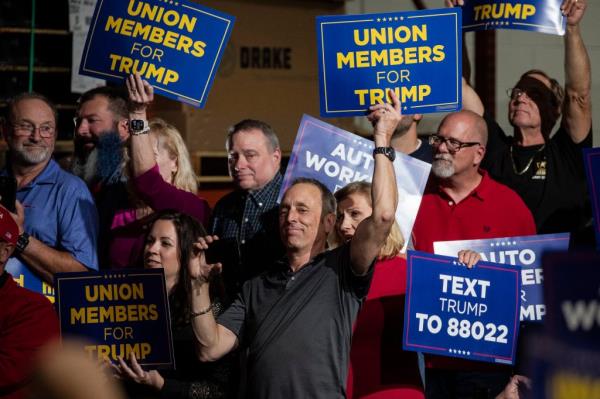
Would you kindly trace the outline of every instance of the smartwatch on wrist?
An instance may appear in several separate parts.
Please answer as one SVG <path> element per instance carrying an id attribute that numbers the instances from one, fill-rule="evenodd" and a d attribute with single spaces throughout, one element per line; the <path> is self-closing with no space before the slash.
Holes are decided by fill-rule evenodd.
<path id="1" fill-rule="evenodd" d="M 145 134 L 150 132 L 150 128 L 147 120 L 137 119 L 130 120 L 129 127 L 130 132 L 132 135 L 136 135 Z"/>
<path id="2" fill-rule="evenodd" d="M 376 147 L 373 151 L 373 157 L 377 154 L 382 154 L 386 156 L 391 162 L 394 162 L 396 155 L 395 151 L 393 147 Z"/>
<path id="3" fill-rule="evenodd" d="M 16 251 L 19 253 L 23 253 L 27 246 L 28 246 L 30 237 L 28 233 L 24 232 L 18 237 L 16 245 Z"/>

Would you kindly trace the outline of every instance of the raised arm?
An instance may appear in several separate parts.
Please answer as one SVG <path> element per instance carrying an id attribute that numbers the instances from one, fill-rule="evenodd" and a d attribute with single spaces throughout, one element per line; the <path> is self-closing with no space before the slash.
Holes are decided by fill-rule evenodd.
<path id="1" fill-rule="evenodd" d="M 355 274 L 364 275 L 384 244 L 388 236 L 395 219 L 395 213 L 398 202 L 398 195 L 397 186 L 393 164 L 384 154 L 375 154 L 374 159 L 374 171 L 371 194 L 373 211 L 371 215 L 360 223 L 350 245 L 351 263 Z M 392 100 L 392 104 L 384 103 L 369 107 L 371 111 L 368 117 L 374 126 L 374 137 L 375 147 L 390 147 L 391 137 L 402 117 L 400 110 L 400 101 L 392 90 L 388 92 Z"/>
<path id="2" fill-rule="evenodd" d="M 139 74 L 130 75 L 126 81 L 131 107 L 129 118 L 130 120 L 141 120 L 147 122 L 147 116 L 146 111 L 147 107 L 153 100 L 153 88 L 148 82 L 143 80 Z M 138 177 L 152 168 L 156 163 L 156 157 L 153 147 L 151 138 L 147 131 L 146 134 L 130 134 L 131 167 L 134 177 Z"/>
<path id="3" fill-rule="evenodd" d="M 586 0 L 565 0 L 561 6 L 561 10 L 567 18 L 566 34 L 564 38 L 565 52 L 565 97 L 563 105 L 563 118 L 562 123 L 573 142 L 578 143 L 584 140 L 589 132 L 592 123 L 591 102 L 591 67 L 589 57 L 583 41 L 580 29 L 580 23 L 586 8 Z"/>
<path id="4" fill-rule="evenodd" d="M 204 252 L 216 236 L 200 238 L 195 245 L 194 255 L 188 264 L 189 288 L 189 298 L 192 324 L 196 345 L 196 352 L 200 361 L 216 361 L 237 347 L 239 343 L 238 338 L 232 331 L 217 323 L 213 314 L 209 291 L 210 279 L 216 274 L 220 273 L 221 264 L 207 264 Z"/>

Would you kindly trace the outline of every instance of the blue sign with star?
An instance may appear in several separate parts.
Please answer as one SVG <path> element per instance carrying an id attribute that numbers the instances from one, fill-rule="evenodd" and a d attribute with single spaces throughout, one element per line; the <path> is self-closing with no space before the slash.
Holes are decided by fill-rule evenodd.
<path id="1" fill-rule="evenodd" d="M 402 104 L 402 113 L 407 114 L 456 111 L 461 108 L 462 46 L 461 19 L 461 8 L 452 8 L 375 14 L 322 16 L 316 17 L 319 67 L 320 112 L 323 117 L 358 116 L 367 114 L 369 106 L 385 101 L 390 102 L 388 91 L 395 91 Z"/>
<path id="2" fill-rule="evenodd" d="M 172 341 L 170 315 L 163 269 L 132 269 L 128 270 L 95 272 L 61 273 L 55 274 L 56 297 L 61 336 L 76 336 L 85 338 L 89 342 L 84 344 L 84 351 L 96 359 L 117 362 L 119 357 L 129 359 L 133 353 L 140 365 L 156 368 L 174 368 L 174 355 Z"/>
<path id="3" fill-rule="evenodd" d="M 234 17 L 187 0 L 98 0 L 92 19 L 82 56 L 79 74 L 121 82 L 129 75 L 137 72 L 154 87 L 156 92 L 172 99 L 203 108 L 234 24 Z"/>
<path id="4" fill-rule="evenodd" d="M 454 256 L 461 250 L 468 249 L 479 252 L 483 260 L 505 264 L 509 264 L 521 266 L 520 276 L 522 285 L 520 321 L 532 321 L 541 322 L 546 314 L 546 310 L 543 297 L 543 282 L 542 257 L 545 252 L 552 251 L 566 251 L 569 247 L 570 233 L 565 233 L 487 239 L 434 242 L 434 252 L 439 255 Z"/>
<path id="5" fill-rule="evenodd" d="M 463 7 L 463 31 L 470 31 L 497 29 L 513 29 L 531 31 L 557 35 L 565 35 L 566 19 L 559 8 L 564 0 L 465 0 Z"/>
<path id="6" fill-rule="evenodd" d="M 520 290 L 519 267 L 481 261 L 472 269 L 468 269 L 455 258 L 408 250 L 407 269 L 407 285 L 404 322 L 403 348 L 407 350 L 495 363 L 514 364 L 519 324 Z"/>

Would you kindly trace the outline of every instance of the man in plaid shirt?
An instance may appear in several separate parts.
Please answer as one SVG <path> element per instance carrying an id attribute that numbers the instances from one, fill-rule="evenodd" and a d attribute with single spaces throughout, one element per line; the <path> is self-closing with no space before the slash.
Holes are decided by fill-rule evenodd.
<path id="1" fill-rule="evenodd" d="M 236 189 L 219 200 L 214 209 L 211 225 L 211 233 L 218 236 L 221 242 L 219 246 L 219 260 L 223 265 L 223 277 L 229 300 L 233 300 L 243 282 L 263 271 L 266 265 L 271 265 L 284 254 L 278 230 L 278 208 L 276 202 L 282 181 L 280 170 L 281 152 L 277 135 L 267 123 L 256 120 L 246 119 L 229 128 L 226 144 L 229 172 L 234 182 Z"/>

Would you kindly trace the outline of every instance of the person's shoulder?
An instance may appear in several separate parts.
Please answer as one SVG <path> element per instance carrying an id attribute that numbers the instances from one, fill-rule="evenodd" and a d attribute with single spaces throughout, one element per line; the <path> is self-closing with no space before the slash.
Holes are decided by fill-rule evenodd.
<path id="1" fill-rule="evenodd" d="M 85 182 L 79 177 L 63 169 L 58 165 L 55 171 L 57 183 L 63 187 L 72 191 L 84 194 L 90 194 L 87 186 Z"/>
<path id="2" fill-rule="evenodd" d="M 234 202 L 241 197 L 244 193 L 238 190 L 234 190 L 229 192 L 222 197 L 217 201 L 215 205 L 215 209 L 218 207 L 222 207 L 232 203 Z"/>
<path id="3" fill-rule="evenodd" d="M 9 274 L 9 280 L 4 284 L 7 284 L 6 291 L 7 299 L 10 303 L 12 308 L 20 312 L 28 311 L 43 312 L 50 312 L 54 313 L 54 310 L 50 301 L 42 295 L 38 293 L 22 287 L 15 282 Z"/>
<path id="4" fill-rule="evenodd" d="M 517 192 L 508 186 L 492 178 L 491 176 L 487 175 L 486 181 L 488 193 L 490 194 L 490 197 L 498 201 L 505 202 L 510 200 L 512 204 L 523 205 L 521 206 L 526 207 L 524 202 Z"/>

